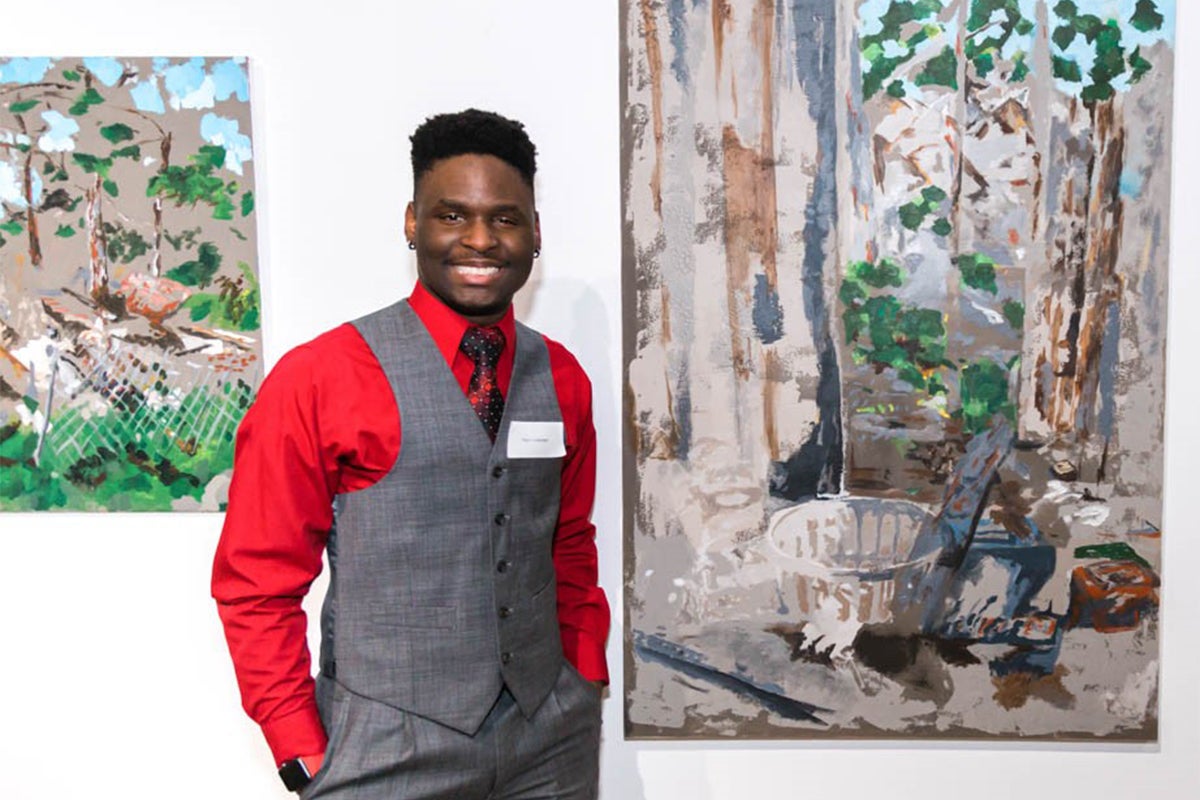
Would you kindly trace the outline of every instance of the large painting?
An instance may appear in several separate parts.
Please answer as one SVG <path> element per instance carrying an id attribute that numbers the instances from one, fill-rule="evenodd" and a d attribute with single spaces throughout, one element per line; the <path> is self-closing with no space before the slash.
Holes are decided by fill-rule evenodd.
<path id="1" fill-rule="evenodd" d="M 220 510 L 225 500 L 236 429 L 261 375 L 260 296 L 257 272 L 249 91 L 245 58 L 0 58 L 0 444 L 0 510 Z"/>
<path id="2" fill-rule="evenodd" d="M 906 738 L 1153 740 L 1157 737 L 1162 464 L 1174 3 L 1164 0 L 626 0 L 622 3 L 626 408 L 626 733 L 631 737 Z"/>

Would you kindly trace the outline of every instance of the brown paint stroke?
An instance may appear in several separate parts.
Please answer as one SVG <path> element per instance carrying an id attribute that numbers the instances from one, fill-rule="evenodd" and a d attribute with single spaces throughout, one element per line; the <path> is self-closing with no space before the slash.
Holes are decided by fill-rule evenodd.
<path id="1" fill-rule="evenodd" d="M 732 20 L 732 8 L 729 0 L 713 0 L 711 8 L 711 21 L 714 47 L 715 65 L 715 92 L 718 96 L 720 92 L 720 77 L 723 65 L 724 35 L 725 26 Z"/>
<path id="2" fill-rule="evenodd" d="M 663 68 L 662 55 L 658 37 L 658 25 L 654 10 L 652 0 L 640 0 L 639 5 L 642 13 L 643 29 L 651 86 L 653 131 L 655 146 L 655 162 L 650 181 L 650 185 L 655 213 L 661 217 L 662 195 L 661 187 L 664 138 L 664 125 L 662 92 Z"/>
<path id="3" fill-rule="evenodd" d="M 1117 269 L 1124 209 L 1119 190 L 1119 179 L 1124 166 L 1125 132 L 1115 100 L 1109 99 L 1090 108 L 1090 129 L 1094 148 L 1087 171 L 1088 198 L 1077 205 L 1073 184 L 1068 184 L 1067 201 L 1062 205 L 1063 215 L 1071 219 L 1070 234 L 1059 249 L 1061 256 L 1054 268 L 1070 281 L 1048 298 L 1052 350 L 1049 359 L 1044 352 L 1038 359 L 1039 366 L 1049 361 L 1054 367 L 1053 391 L 1049 394 L 1037 394 L 1039 410 L 1055 431 L 1083 441 L 1093 434 L 1102 350 L 1110 307 L 1122 301 L 1124 286 Z M 1072 105 L 1072 115 L 1079 109 Z"/>
<path id="4" fill-rule="evenodd" d="M 733 125 L 727 123 L 722 131 L 723 180 L 725 199 L 725 240 L 728 304 L 733 366 L 738 377 L 745 380 L 750 373 L 746 350 L 750 335 L 742 331 L 739 310 L 750 293 L 751 252 L 759 255 L 769 284 L 773 289 L 777 283 L 777 201 L 773 144 L 773 106 L 771 62 L 773 35 L 774 0 L 757 0 L 752 21 L 752 37 L 761 65 L 760 90 L 762 98 L 761 127 L 757 150 L 743 144 Z M 767 430 L 775 427 L 768 419 Z"/>
<path id="5" fill-rule="evenodd" d="M 782 370 L 782 365 L 778 356 L 773 350 L 768 349 L 763 351 L 764 373 L 768 378 L 762 382 L 762 389 L 764 429 L 769 455 L 772 461 L 779 461 L 782 457 L 775 423 L 777 411 L 776 404 L 776 391 L 780 383 L 777 377 Z M 770 378 L 776 376 L 775 380 Z"/>

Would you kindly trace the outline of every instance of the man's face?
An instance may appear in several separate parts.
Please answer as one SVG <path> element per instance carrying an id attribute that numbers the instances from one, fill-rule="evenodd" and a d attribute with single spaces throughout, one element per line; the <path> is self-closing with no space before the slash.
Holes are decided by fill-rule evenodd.
<path id="1" fill-rule="evenodd" d="M 418 278 L 424 286 L 449 307 L 475 324 L 490 324 L 499 320 L 506 312 L 516 291 L 524 285 L 531 271 L 534 250 L 540 248 L 540 233 L 532 190 L 516 168 L 491 155 L 464 154 L 437 161 L 417 182 L 414 199 L 406 209 L 405 234 L 416 246 Z"/>

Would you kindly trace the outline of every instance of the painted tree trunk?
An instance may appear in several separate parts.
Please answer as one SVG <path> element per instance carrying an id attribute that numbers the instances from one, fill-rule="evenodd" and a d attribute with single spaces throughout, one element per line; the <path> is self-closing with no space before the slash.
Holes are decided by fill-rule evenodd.
<path id="1" fill-rule="evenodd" d="M 153 220 L 153 240 L 149 271 L 152 276 L 159 277 L 162 271 L 163 208 L 163 202 L 161 197 L 155 197 L 152 204 Z M 160 175 L 166 172 L 170 164 L 172 133 L 166 133 L 161 140 L 160 150 L 161 158 L 159 170 Z"/>
<path id="2" fill-rule="evenodd" d="M 93 299 L 103 302 L 108 296 L 109 275 L 105 236 L 103 229 L 102 206 L 102 177 L 96 173 L 92 184 L 86 191 L 85 223 L 88 239 L 89 265 L 89 290 Z"/>
<path id="3" fill-rule="evenodd" d="M 735 530 L 740 537 L 762 532 L 772 502 L 840 490 L 842 481 L 841 380 L 829 306 L 836 273 L 838 54 L 837 0 L 755 0 L 694 5 L 683 0 L 629 3 L 624 42 L 629 52 L 625 132 L 634 146 L 626 151 L 625 239 L 631 300 L 627 311 L 633 335 L 628 372 L 634 418 L 635 463 L 644 499 L 660 493 L 690 500 L 698 513 L 667 521 L 646 504 L 638 513 L 648 536 L 683 530 L 699 551 Z M 732 60 L 725 55 L 734 50 L 752 55 Z"/>
<path id="4" fill-rule="evenodd" d="M 32 148 L 25 154 L 23 169 L 23 187 L 27 218 L 26 223 L 28 238 L 28 250 L 31 263 L 35 266 L 40 266 L 43 259 L 39 235 L 37 210 L 34 204 L 32 158 L 34 152 Z"/>
<path id="5" fill-rule="evenodd" d="M 1123 99 L 1119 96 L 1088 106 L 1073 100 L 1069 119 L 1077 133 L 1072 140 L 1081 145 L 1082 157 L 1062 191 L 1058 217 L 1065 222 L 1054 242 L 1053 288 L 1044 301 L 1042 315 L 1049 330 L 1047 344 L 1037 356 L 1036 371 L 1041 377 L 1035 396 L 1038 411 L 1055 440 L 1071 443 L 1085 443 L 1097 433 L 1097 393 L 1102 369 L 1113 368 L 1116 354 L 1104 352 L 1110 321 L 1119 319 L 1122 285 L 1117 269 L 1124 209 L 1119 185 L 1124 167 L 1125 139 L 1121 110 Z"/>

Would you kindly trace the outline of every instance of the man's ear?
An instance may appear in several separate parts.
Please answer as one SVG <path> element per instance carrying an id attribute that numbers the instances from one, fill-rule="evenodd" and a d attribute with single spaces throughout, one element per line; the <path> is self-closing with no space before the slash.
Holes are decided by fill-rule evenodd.
<path id="1" fill-rule="evenodd" d="M 410 244 L 415 242 L 416 230 L 416 216 L 414 204 L 411 200 L 407 205 L 405 210 L 404 231 L 405 238 Z"/>
<path id="2" fill-rule="evenodd" d="M 535 210 L 534 219 L 534 248 L 536 251 L 540 251 L 542 246 L 542 240 L 540 228 L 540 215 Z"/>

